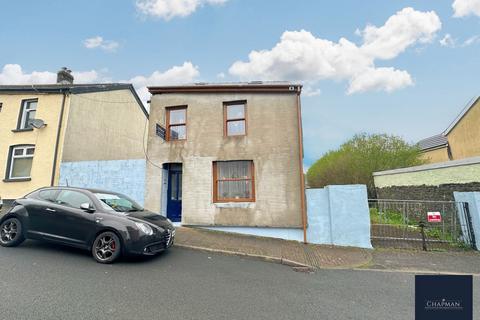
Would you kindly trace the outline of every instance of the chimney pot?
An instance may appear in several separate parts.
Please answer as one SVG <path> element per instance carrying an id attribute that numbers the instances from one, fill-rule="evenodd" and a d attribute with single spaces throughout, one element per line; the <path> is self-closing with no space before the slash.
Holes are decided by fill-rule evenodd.
<path id="1" fill-rule="evenodd" d="M 57 73 L 57 84 L 73 84 L 74 78 L 72 74 L 71 75 L 71 70 L 65 67 L 62 67 Z"/>

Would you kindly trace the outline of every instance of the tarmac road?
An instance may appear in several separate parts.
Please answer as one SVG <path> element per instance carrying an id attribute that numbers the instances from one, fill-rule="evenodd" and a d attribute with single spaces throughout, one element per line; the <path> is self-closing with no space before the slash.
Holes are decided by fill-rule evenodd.
<path id="1" fill-rule="evenodd" d="M 87 252 L 28 240 L 18 248 L 0 248 L 0 319 L 195 319 L 402 319 L 414 319 L 414 274 L 375 271 L 331 270 L 319 270 L 314 273 L 295 272 L 290 267 L 261 261 L 174 248 L 157 257 L 145 259 L 127 259 L 112 265 L 97 264 Z M 475 277 L 474 290 L 475 294 L 474 301 L 478 301 L 479 283 Z"/>

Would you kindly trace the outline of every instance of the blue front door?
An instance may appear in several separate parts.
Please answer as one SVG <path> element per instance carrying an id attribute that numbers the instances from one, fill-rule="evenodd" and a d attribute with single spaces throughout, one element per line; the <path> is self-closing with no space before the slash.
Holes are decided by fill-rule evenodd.
<path id="1" fill-rule="evenodd" d="M 171 221 L 176 222 L 181 222 L 182 202 L 182 164 L 170 164 L 168 172 L 168 179 L 167 202 L 167 216 Z"/>

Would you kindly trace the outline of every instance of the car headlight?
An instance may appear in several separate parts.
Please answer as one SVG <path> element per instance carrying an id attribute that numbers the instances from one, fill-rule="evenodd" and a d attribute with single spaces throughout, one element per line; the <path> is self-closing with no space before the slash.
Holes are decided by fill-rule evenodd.
<path id="1" fill-rule="evenodd" d="M 144 223 L 135 222 L 135 225 L 145 234 L 151 236 L 149 235 L 153 235 L 153 229 L 148 225 Z"/>
<path id="2" fill-rule="evenodd" d="M 165 219 L 171 224 L 173 224 L 171 220 L 168 218 Z"/>

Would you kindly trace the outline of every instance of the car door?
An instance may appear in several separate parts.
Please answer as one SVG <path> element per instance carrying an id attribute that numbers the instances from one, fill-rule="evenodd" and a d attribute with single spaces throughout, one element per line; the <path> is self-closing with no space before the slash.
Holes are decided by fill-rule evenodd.
<path id="1" fill-rule="evenodd" d="M 56 189 L 46 189 L 44 190 L 40 190 L 35 197 L 28 198 L 24 206 L 28 213 L 29 218 L 28 222 L 29 224 L 28 228 L 28 232 L 32 235 L 37 236 L 41 236 L 48 235 L 51 231 L 51 224 L 54 223 L 52 213 L 54 212 L 55 200 L 60 190 Z"/>
<path id="2" fill-rule="evenodd" d="M 54 235 L 55 239 L 56 240 L 78 246 L 85 246 L 90 236 L 96 231 L 96 227 L 93 213 L 89 213 L 81 209 L 80 208 L 81 204 L 88 203 L 93 207 L 94 205 L 92 199 L 85 193 L 75 190 L 65 189 L 60 191 L 55 200 L 54 206 L 52 206 L 53 212 L 49 213 L 53 218 L 50 227 L 50 234 Z"/>

